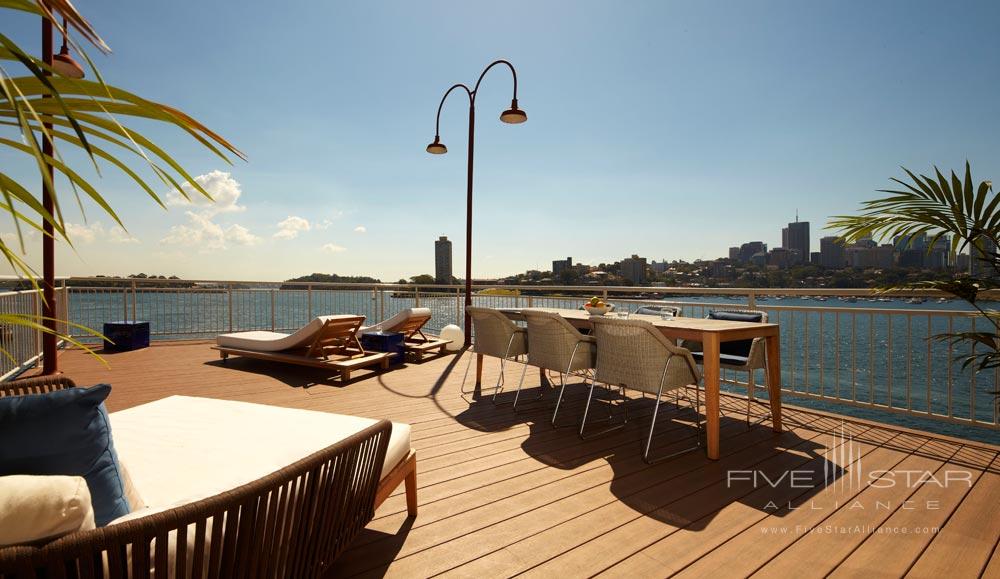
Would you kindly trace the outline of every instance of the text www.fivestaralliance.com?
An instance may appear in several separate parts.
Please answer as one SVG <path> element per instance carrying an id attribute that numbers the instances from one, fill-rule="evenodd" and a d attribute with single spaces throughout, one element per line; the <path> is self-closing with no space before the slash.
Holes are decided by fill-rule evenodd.
<path id="1" fill-rule="evenodd" d="M 833 525 L 803 526 L 797 525 L 793 527 L 779 526 L 765 526 L 759 527 L 761 533 L 771 535 L 781 535 L 828 534 L 832 535 L 861 534 L 910 535 L 929 534 L 936 534 L 940 527 L 883 526 L 857 525 L 853 526 Z"/>

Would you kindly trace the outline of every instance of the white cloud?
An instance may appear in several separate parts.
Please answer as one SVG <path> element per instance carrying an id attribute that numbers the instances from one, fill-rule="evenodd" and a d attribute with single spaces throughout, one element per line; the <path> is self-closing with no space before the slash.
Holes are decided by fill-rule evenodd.
<path id="1" fill-rule="evenodd" d="M 26 227 L 22 227 L 21 232 L 21 236 L 20 240 L 16 231 L 0 233 L 0 239 L 9 247 L 19 247 L 22 238 L 26 245 L 29 243 L 34 242 L 39 236 L 36 229 Z"/>
<path id="2" fill-rule="evenodd" d="M 320 222 L 314 223 L 313 228 L 317 230 L 324 230 L 328 228 L 333 224 L 329 219 L 325 219 Z"/>
<path id="3" fill-rule="evenodd" d="M 187 211 L 188 223 L 172 226 L 165 237 L 161 239 L 161 243 L 197 247 L 203 251 L 226 249 L 230 244 L 247 246 L 254 245 L 260 242 L 260 238 L 252 233 L 242 225 L 234 224 L 225 227 L 211 220 L 209 216 L 199 212 Z"/>
<path id="4" fill-rule="evenodd" d="M 328 243 L 323 245 L 321 249 L 328 253 L 338 253 L 345 252 L 346 248 L 332 243 Z"/>
<path id="5" fill-rule="evenodd" d="M 194 178 L 203 188 L 211 194 L 215 202 L 210 202 L 186 182 L 181 188 L 190 196 L 190 200 L 186 199 L 176 190 L 167 194 L 167 205 L 190 207 L 185 213 L 188 222 L 172 226 L 159 243 L 199 248 L 201 252 L 226 249 L 232 245 L 252 246 L 260 243 L 261 238 L 242 225 L 232 224 L 225 226 L 213 221 L 213 217 L 222 213 L 232 213 L 245 211 L 246 207 L 237 203 L 242 193 L 240 184 L 227 172 L 215 170 Z"/>
<path id="6" fill-rule="evenodd" d="M 362 234 L 367 232 L 367 230 L 365 226 L 360 225 L 356 227 L 352 230 L 356 233 L 360 233 Z"/>
<path id="7" fill-rule="evenodd" d="M 206 191 L 212 196 L 213 202 L 205 198 L 203 194 L 187 183 L 183 183 L 181 187 L 187 198 L 179 191 L 175 189 L 166 195 L 166 202 L 167 206 L 197 207 L 205 214 L 210 216 L 223 213 L 241 212 L 246 210 L 246 206 L 238 204 L 242 192 L 240 184 L 232 178 L 230 173 L 217 170 L 208 173 L 198 176 L 193 179 Z"/>
<path id="8" fill-rule="evenodd" d="M 103 241 L 120 244 L 125 243 L 139 243 L 139 240 L 127 232 L 119 226 L 115 225 L 109 228 L 105 228 L 101 222 L 95 222 L 88 224 L 78 224 L 66 222 L 66 227 L 68 238 L 74 243 L 92 243 L 96 241 Z"/>
<path id="9" fill-rule="evenodd" d="M 302 232 L 310 231 L 311 227 L 309 221 L 301 217 L 295 216 L 289 216 L 277 224 L 279 231 L 272 236 L 277 239 L 294 239 Z"/>

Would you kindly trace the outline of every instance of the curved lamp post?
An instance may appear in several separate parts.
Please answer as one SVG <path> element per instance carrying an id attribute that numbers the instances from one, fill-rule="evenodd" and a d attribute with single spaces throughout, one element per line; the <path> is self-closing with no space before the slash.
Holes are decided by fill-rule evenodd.
<path id="1" fill-rule="evenodd" d="M 498 60 L 485 67 L 472 90 L 464 84 L 455 84 L 446 91 L 440 102 L 437 112 L 434 141 L 426 147 L 427 152 L 433 154 L 446 154 L 447 148 L 440 140 L 439 128 L 441 111 L 445 101 L 451 92 L 459 88 L 464 90 L 469 99 L 467 184 L 466 254 L 465 281 L 465 307 L 472 305 L 472 274 L 471 269 L 472 257 L 472 219 L 475 107 L 475 102 L 481 82 L 489 70 L 498 65 L 505 65 L 511 72 L 513 79 L 513 96 L 510 109 L 503 111 L 499 117 L 502 122 L 510 124 L 519 124 L 527 121 L 527 115 L 518 108 L 516 71 L 511 63 L 505 60 Z M 465 315 L 464 331 L 466 348 L 471 344 L 471 320 Z"/>

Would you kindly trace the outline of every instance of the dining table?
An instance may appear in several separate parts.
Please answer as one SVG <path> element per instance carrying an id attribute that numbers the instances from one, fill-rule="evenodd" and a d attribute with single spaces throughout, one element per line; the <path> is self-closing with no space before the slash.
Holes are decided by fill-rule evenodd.
<path id="1" fill-rule="evenodd" d="M 705 393 L 706 451 L 709 459 L 717 460 L 720 455 L 720 384 L 721 380 L 720 351 L 722 343 L 762 338 L 765 343 L 767 387 L 773 431 L 779 434 L 782 430 L 781 403 L 781 388 L 780 333 L 778 324 L 721 320 L 687 317 L 672 317 L 644 314 L 629 314 L 627 318 L 648 321 L 666 337 L 673 340 L 689 340 L 701 342 L 703 354 L 703 385 Z M 531 310 L 556 313 L 581 330 L 591 330 L 593 316 L 584 309 L 540 308 L 499 308 L 503 313 L 513 320 L 523 319 L 521 312 Z M 483 356 L 477 355 L 476 385 L 481 384 Z M 614 318 L 618 314 L 604 314 Z M 540 371 L 544 383 L 544 371 Z"/>

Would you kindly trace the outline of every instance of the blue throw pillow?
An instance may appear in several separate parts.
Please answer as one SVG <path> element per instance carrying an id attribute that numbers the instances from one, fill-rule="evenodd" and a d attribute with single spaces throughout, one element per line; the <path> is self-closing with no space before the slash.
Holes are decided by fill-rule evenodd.
<path id="1" fill-rule="evenodd" d="M 125 494 L 117 456 L 113 446 L 109 419 L 103 402 L 111 392 L 111 385 L 102 384 L 89 388 L 70 388 L 49 393 L 18 396 L 0 397 L 0 475 L 72 475 L 84 477 L 88 485 L 95 514 L 95 522 L 99 527 L 130 512 Z"/>

